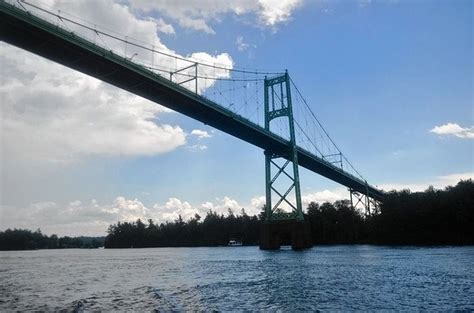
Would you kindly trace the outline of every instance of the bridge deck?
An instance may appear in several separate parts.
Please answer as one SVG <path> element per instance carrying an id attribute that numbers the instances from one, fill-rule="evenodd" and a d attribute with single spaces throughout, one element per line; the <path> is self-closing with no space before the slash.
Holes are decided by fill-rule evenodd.
<path id="1" fill-rule="evenodd" d="M 46 21 L 0 0 L 0 39 L 6 42 L 91 76 L 167 107 L 216 128 L 261 148 L 279 154 L 285 154 L 289 149 L 288 141 L 276 135 L 223 107 L 176 84 L 125 58 L 92 43 L 73 33 L 68 32 Z M 380 202 L 383 198 L 383 193 L 360 179 L 346 172 L 303 149 L 298 148 L 298 162 L 301 166 L 361 193 L 366 194 Z"/>

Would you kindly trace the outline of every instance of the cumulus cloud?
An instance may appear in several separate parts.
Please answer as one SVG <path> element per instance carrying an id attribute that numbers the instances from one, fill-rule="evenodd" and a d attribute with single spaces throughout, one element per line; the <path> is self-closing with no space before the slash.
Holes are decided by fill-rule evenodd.
<path id="1" fill-rule="evenodd" d="M 207 138 L 211 138 L 212 136 L 206 131 L 204 130 L 194 129 L 191 131 L 191 135 L 193 135 L 197 137 L 199 139 Z"/>
<path id="2" fill-rule="evenodd" d="M 9 228 L 22 228 L 33 229 L 41 228 L 46 234 L 71 235 L 104 235 L 109 225 L 121 221 L 131 222 L 140 219 L 144 221 L 150 219 L 159 223 L 176 220 L 180 215 L 184 221 L 191 219 L 197 214 L 204 217 L 209 210 L 222 214 L 227 214 L 229 208 L 239 215 L 243 206 L 236 200 L 226 196 L 217 199 L 213 202 L 205 202 L 200 205 L 193 205 L 186 201 L 174 197 L 170 198 L 163 204 L 158 203 L 148 206 L 138 199 L 128 199 L 120 195 L 114 199 L 112 203 L 102 204 L 95 200 L 84 202 L 77 200 L 65 204 L 61 204 L 51 201 L 33 203 L 27 206 L 0 206 L 0 231 Z M 250 206 L 245 208 L 249 214 L 256 214 L 260 211 L 256 211 Z"/>
<path id="3" fill-rule="evenodd" d="M 234 65 L 232 57 L 227 53 L 222 53 L 214 56 L 204 52 L 195 52 L 187 57 L 191 60 L 195 60 L 205 64 L 216 65 L 224 68 L 217 69 L 212 67 L 206 66 L 198 66 L 198 76 L 202 77 L 225 78 L 229 78 L 231 74 L 229 70 L 225 69 L 232 69 Z M 198 78 L 198 88 L 197 93 L 201 94 L 207 89 L 211 87 L 216 83 L 216 79 L 210 79 Z M 181 85 L 187 88 L 194 91 L 195 87 L 194 81 L 192 81 Z M 186 61 L 178 62 L 177 68 L 182 68 L 190 65 Z M 179 73 L 187 73 L 188 77 L 183 78 L 188 79 L 190 75 L 194 75 L 195 73 L 192 68 L 187 71 L 181 72 Z"/>
<path id="4" fill-rule="evenodd" d="M 215 30 L 208 24 L 211 22 L 219 22 L 222 17 L 227 14 L 233 14 L 237 16 L 248 14 L 256 16 L 259 24 L 265 27 L 272 27 L 290 20 L 293 11 L 303 3 L 299 0 L 248 0 L 226 1 L 214 0 L 198 1 L 200 0 L 188 1 L 160 0 L 159 1 L 131 0 L 131 6 L 136 10 L 144 12 L 151 12 L 155 11 L 161 13 L 174 20 L 182 27 L 204 32 L 210 34 L 215 34 Z"/>
<path id="5" fill-rule="evenodd" d="M 319 203 L 330 202 L 334 202 L 340 200 L 347 199 L 348 195 L 347 191 L 339 189 L 337 190 L 326 190 L 310 193 L 302 196 L 302 205 L 305 209 L 311 202 Z"/>
<path id="6" fill-rule="evenodd" d="M 95 79 L 63 67 L 19 49 L 2 43 L 0 47 L 1 62 L 6 70 L 0 77 L 0 96 L 2 100 L 2 137 L 4 153 L 6 157 L 31 159 L 65 163 L 73 161 L 87 155 L 125 156 L 154 155 L 171 151 L 185 143 L 185 133 L 180 127 L 156 123 L 156 115 L 170 111 L 160 106 L 107 85 Z"/>
<path id="7" fill-rule="evenodd" d="M 136 199 L 127 199 L 123 197 L 118 197 L 110 204 L 100 204 L 94 199 L 87 203 L 84 203 L 78 200 L 62 205 L 55 202 L 37 202 L 25 207 L 5 206 L 1 206 L 2 217 L 0 220 L 0 229 L 13 228 L 12 227 L 34 229 L 40 228 L 46 233 L 51 234 L 55 233 L 61 235 L 103 235 L 107 229 L 109 225 L 118 221 L 135 221 L 139 218 L 144 220 L 152 217 L 150 211 L 143 203 Z"/>
<path id="8" fill-rule="evenodd" d="M 256 196 L 252 198 L 250 202 L 250 207 L 249 209 L 256 213 L 253 214 L 256 214 L 261 211 L 266 202 L 266 197 L 264 196 Z M 258 212 L 255 212 L 256 211 Z"/>
<path id="9" fill-rule="evenodd" d="M 207 201 L 199 205 L 192 205 L 188 202 L 175 198 L 171 198 L 163 205 L 155 204 L 153 208 L 157 210 L 158 218 L 163 221 L 169 221 L 176 220 L 179 215 L 185 220 L 192 218 L 197 214 L 204 217 L 209 210 L 211 210 L 220 214 L 227 214 L 230 208 L 235 214 L 240 214 L 240 211 L 243 207 L 238 201 L 227 196 L 222 198 L 218 198 L 213 202 Z"/>
<path id="10" fill-rule="evenodd" d="M 157 216 L 159 221 L 172 221 L 176 220 L 180 215 L 185 221 L 195 216 L 195 214 L 199 214 L 200 212 L 198 209 L 194 208 L 187 202 L 181 200 L 177 198 L 169 198 L 167 202 L 163 205 L 155 204 L 152 208 L 156 211 L 155 216 Z"/>
<path id="11" fill-rule="evenodd" d="M 150 217 L 150 211 L 142 202 L 137 199 L 130 200 L 121 196 L 116 198 L 111 208 L 107 208 L 101 209 L 115 214 L 120 215 L 121 220 L 128 221 L 135 221 L 140 218 L 141 219 L 146 219 Z"/>
<path id="12" fill-rule="evenodd" d="M 259 0 L 261 8 L 261 13 L 260 13 L 265 24 L 272 26 L 289 20 L 291 16 L 292 11 L 298 7 L 302 2 L 298 0 L 285 0 L 281 1 L 275 0 Z"/>
<path id="13" fill-rule="evenodd" d="M 242 208 L 240 204 L 235 200 L 228 197 L 224 197 L 221 201 L 221 203 L 220 207 L 225 209 L 228 208 L 234 210 L 238 210 Z M 219 200 L 218 198 L 217 200 Z"/>
<path id="14" fill-rule="evenodd" d="M 456 123 L 449 123 L 439 126 L 435 126 L 434 128 L 430 130 L 430 132 L 443 136 L 454 136 L 459 138 L 468 139 L 474 139 L 474 126 L 470 127 L 462 127 Z"/>
<path id="15" fill-rule="evenodd" d="M 190 134 L 195 137 L 198 141 L 202 141 L 200 140 L 210 138 L 213 136 L 207 132 L 208 131 L 197 129 L 193 129 Z M 192 152 L 196 152 L 203 151 L 208 149 L 208 146 L 200 143 L 191 143 L 186 146 L 187 149 Z M 196 140 L 193 141 L 196 142 Z"/>
<path id="16" fill-rule="evenodd" d="M 158 115 L 172 112 L 161 106 L 108 85 L 100 81 L 11 46 L 0 42 L 0 61 L 2 68 L 0 79 L 0 97 L 2 101 L 2 148 L 4 156 L 13 160 L 22 159 L 46 161 L 57 164 L 68 164 L 88 156 L 149 156 L 168 152 L 186 144 L 186 136 L 181 127 L 158 123 Z M 182 58 L 197 59 L 211 64 L 215 63 L 232 68 L 233 64 L 232 58 L 226 53 L 213 56 L 204 52 L 196 52 L 186 56 L 181 56 L 165 46 L 157 36 L 157 32 L 173 33 L 174 29 L 163 20 L 145 16 L 136 17 L 127 6 L 111 1 L 95 1 L 91 2 L 71 1 L 42 1 L 35 1 L 51 10 L 71 13 L 90 23 L 104 25 L 122 35 L 152 45 L 157 49 Z M 130 56 L 138 53 L 134 59 L 139 62 L 151 62 L 152 58 L 151 54 L 136 50 L 132 46 L 126 47 L 123 42 L 109 40 L 71 24 L 64 26 L 100 44 Z M 180 68 L 189 64 L 186 60 L 162 59 L 155 61 L 155 66 L 173 66 Z M 199 93 L 213 85 L 214 80 L 199 81 Z M 229 71 L 221 70 L 216 73 L 218 77 L 228 77 Z M 199 68 L 199 75 L 206 75 L 210 68 Z M 191 89 L 195 84 L 191 82 L 183 85 Z"/>

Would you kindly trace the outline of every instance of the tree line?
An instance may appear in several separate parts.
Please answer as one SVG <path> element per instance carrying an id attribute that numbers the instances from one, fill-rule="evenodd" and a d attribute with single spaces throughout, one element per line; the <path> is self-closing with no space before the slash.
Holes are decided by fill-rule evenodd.
<path id="1" fill-rule="evenodd" d="M 83 236 L 77 237 L 67 237 L 69 236 L 59 237 L 54 234 L 50 236 L 43 234 L 40 229 L 34 231 L 23 229 L 8 229 L 4 231 L 0 231 L 0 250 L 25 250 L 48 249 L 80 248 L 97 248 L 103 246 L 104 241 L 104 237 L 87 237 Z"/>
<path id="2" fill-rule="evenodd" d="M 381 208 L 381 213 L 366 220 L 368 232 L 368 242 L 379 244 L 405 244 L 428 245 L 474 245 L 474 182 L 470 179 L 462 180 L 454 187 L 449 186 L 443 190 L 437 190 L 431 186 L 424 192 L 412 193 L 408 190 L 389 192 Z"/>
<path id="3" fill-rule="evenodd" d="M 310 203 L 305 214 L 305 219 L 310 223 L 313 243 L 317 245 L 328 244 L 372 244 L 395 245 L 474 245 L 474 184 L 472 180 L 462 180 L 455 186 L 450 186 L 440 190 L 430 187 L 423 192 L 411 192 L 407 190 L 388 192 L 382 204 L 375 214 L 368 216 L 363 212 L 352 207 L 350 201 L 343 200 L 332 203 Z M 227 245 L 230 239 L 241 240 L 243 245 L 257 245 L 260 237 L 260 227 L 264 212 L 250 217 L 243 208 L 237 215 L 230 208 L 225 216 L 210 210 L 203 219 L 199 214 L 186 221 L 179 217 L 174 221 L 158 223 L 152 220 L 129 222 L 120 222 L 109 226 L 106 238 L 80 237 L 72 237 L 45 236 L 40 230 L 34 231 L 17 229 L 0 232 L 0 250 L 79 248 L 97 247 L 103 245 L 107 248 L 175 247 L 216 246 Z"/>
<path id="4" fill-rule="evenodd" d="M 258 242 L 259 236 L 259 232 L 260 218 L 256 216 L 249 216 L 242 208 L 241 215 L 236 215 L 230 208 L 227 215 L 219 214 L 211 210 L 206 215 L 204 220 L 197 214 L 188 221 L 184 221 L 180 215 L 176 221 L 157 224 L 151 219 L 144 223 L 140 219 L 135 222 L 119 222 L 115 225 L 111 225 L 108 230 L 104 245 L 107 248 L 148 247 L 175 247 L 186 246 L 190 247 L 203 246 L 216 246 L 227 245 L 230 239 L 236 239 L 241 240 L 244 245 L 254 245 Z"/>
<path id="5" fill-rule="evenodd" d="M 348 200 L 337 201 L 333 203 L 310 203 L 305 214 L 305 219 L 311 224 L 313 244 L 377 244 L 400 245 L 474 245 L 474 184 L 472 180 L 459 181 L 456 186 L 439 190 L 429 187 L 425 192 L 411 192 L 407 190 L 388 192 L 384 201 L 377 212 L 369 216 L 357 209 L 353 208 Z M 242 240 L 243 245 L 258 245 L 262 213 L 257 216 L 248 216 L 242 208 L 241 215 L 236 215 L 229 209 L 227 216 L 210 210 L 203 219 L 198 215 L 186 222 L 180 217 L 175 221 L 158 224 L 153 221 L 120 222 L 110 226 L 104 244 L 106 248 L 201 246 L 211 246 L 226 245 L 230 239 Z"/>

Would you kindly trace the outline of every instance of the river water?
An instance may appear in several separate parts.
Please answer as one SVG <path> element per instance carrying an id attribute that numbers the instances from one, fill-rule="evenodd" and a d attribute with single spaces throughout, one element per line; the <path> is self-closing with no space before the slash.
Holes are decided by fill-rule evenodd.
<path id="1" fill-rule="evenodd" d="M 136 310 L 140 311 L 165 310 L 317 310 L 409 310 L 413 309 L 436 310 L 474 310 L 474 247 L 444 247 L 440 248 L 412 247 L 398 248 L 360 245 L 362 246 L 326 246 L 298 252 L 285 249 L 278 251 L 261 251 L 256 247 L 186 248 L 128 249 L 121 250 L 107 249 L 82 250 L 78 249 L 0 252 L 0 311 L 11 310 Z"/>

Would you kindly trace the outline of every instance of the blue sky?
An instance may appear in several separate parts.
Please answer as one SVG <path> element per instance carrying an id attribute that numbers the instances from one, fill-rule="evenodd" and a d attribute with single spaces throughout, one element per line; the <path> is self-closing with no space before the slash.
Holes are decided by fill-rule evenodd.
<path id="1" fill-rule="evenodd" d="M 370 183 L 385 188 L 424 189 L 430 184 L 440 187 L 474 175 L 473 29 L 473 6 L 471 1 L 281 1 L 281 5 L 254 5 L 242 0 L 242 8 L 226 7 L 225 3 L 189 3 L 188 8 L 166 1 L 152 8 L 141 0 L 109 4 L 127 13 L 130 19 L 145 20 L 152 18 L 169 27 L 155 33 L 163 45 L 181 55 L 204 52 L 213 57 L 225 53 L 231 57 L 235 67 L 255 68 L 275 70 L 287 69 L 312 108 L 339 147 Z M 107 153 L 84 145 L 68 150 L 72 143 L 64 144 L 54 156 L 74 155 L 74 161 L 49 163 L 39 159 L 48 152 L 32 153 L 26 148 L 28 140 L 35 141 L 34 132 L 49 134 L 54 130 L 38 129 L 47 123 L 39 119 L 21 133 L 29 134 L 20 138 L 14 137 L 21 131 L 9 132 L 17 117 L 7 111 L 44 109 L 49 98 L 42 102 L 37 98 L 49 88 L 35 86 L 37 103 L 20 99 L 5 93 L 14 76 L 26 72 L 12 56 L 18 49 L 2 44 L 2 68 L 7 69 L 16 64 L 16 71 L 2 73 L 3 98 L 6 104 L 2 140 L 2 228 L 16 226 L 41 227 L 48 232 L 101 234 L 115 218 L 151 217 L 162 220 L 181 214 L 243 207 L 255 213 L 264 193 L 264 159 L 262 150 L 177 113 L 152 111 L 155 123 L 181 129 L 184 142 L 164 151 L 152 151 Z M 342 187 L 313 173 L 301 170 L 302 191 L 307 201 L 334 200 L 348 195 Z M 93 18 L 90 7 L 51 1 L 50 5 Z M 47 216 L 63 214 L 66 218 L 47 222 L 34 215 L 25 216 L 31 210 Z M 52 123 L 60 115 L 57 106 L 41 113 L 42 118 L 50 114 Z M 190 134 L 194 130 L 205 130 L 210 137 L 201 139 Z M 88 89 L 101 88 L 109 95 L 116 92 L 88 81 Z M 60 145 L 43 135 L 41 147 Z M 23 52 L 22 57 L 36 61 L 38 57 Z M 66 77 L 78 76 L 67 69 L 61 69 Z M 57 65 L 43 60 L 45 69 Z M 207 146 L 204 150 L 192 149 L 193 145 Z M 100 143 L 102 133 L 92 133 Z M 64 92 L 66 102 L 72 92 Z M 65 128 L 64 137 L 73 129 Z M 144 104 L 145 111 L 155 110 Z"/>
<path id="2" fill-rule="evenodd" d="M 437 176 L 473 171 L 473 141 L 456 138 L 441 138 L 428 131 L 435 126 L 451 122 L 470 127 L 473 121 L 472 76 L 472 10 L 470 2 L 459 3 L 420 2 L 378 3 L 362 6 L 358 3 L 309 3 L 294 12 L 292 20 L 274 32 L 256 31 L 251 27 L 245 27 L 236 19 L 230 18 L 216 25 L 219 30 L 214 36 L 198 35 L 184 31 L 184 35 L 164 37 L 162 41 L 184 53 L 194 50 L 230 52 L 237 66 L 270 69 L 287 69 L 335 140 L 360 171 L 374 183 L 428 181 Z M 207 151 L 195 155 L 187 174 L 195 179 L 175 179 L 172 161 L 186 162 L 186 151 L 177 151 L 175 156 L 170 155 L 171 163 L 163 168 L 154 160 L 147 160 L 147 170 L 156 168 L 158 177 L 164 175 L 176 186 L 182 185 L 180 196 L 185 197 L 195 192 L 226 194 L 241 182 L 245 186 L 253 187 L 232 191 L 236 197 L 250 197 L 263 191 L 263 158 L 261 151 L 224 134 L 221 138 L 213 137 Z M 303 184 L 313 188 L 325 188 L 329 182 L 314 175 L 304 175 Z M 247 42 L 258 47 L 239 52 L 234 42 L 239 35 Z M 184 118 L 178 124 L 204 128 Z M 194 178 L 206 176 L 212 180 L 203 181 Z M 213 186 L 212 177 L 219 181 L 219 187 Z M 134 166 L 141 167 L 143 162 L 134 162 Z"/>

